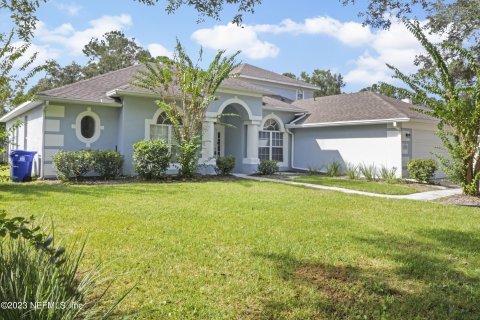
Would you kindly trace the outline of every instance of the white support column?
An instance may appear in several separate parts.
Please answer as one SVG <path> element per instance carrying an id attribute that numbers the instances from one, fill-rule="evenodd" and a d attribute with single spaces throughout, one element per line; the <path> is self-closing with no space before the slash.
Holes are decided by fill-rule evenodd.
<path id="1" fill-rule="evenodd" d="M 243 123 L 247 125 L 247 157 L 242 160 L 244 164 L 259 164 L 258 151 L 258 134 L 261 122 L 259 121 L 246 121 Z"/>
<path id="2" fill-rule="evenodd" d="M 202 158 L 199 162 L 209 164 L 214 163 L 215 159 L 214 158 L 214 128 L 215 118 L 206 117 L 202 125 Z"/>

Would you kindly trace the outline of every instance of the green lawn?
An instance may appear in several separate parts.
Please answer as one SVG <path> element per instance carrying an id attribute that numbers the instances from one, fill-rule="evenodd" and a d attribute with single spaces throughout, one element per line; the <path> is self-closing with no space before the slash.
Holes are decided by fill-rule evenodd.
<path id="1" fill-rule="evenodd" d="M 390 184 L 382 182 L 361 180 L 355 180 L 343 178 L 338 178 L 315 175 L 310 176 L 305 176 L 289 179 L 293 181 L 309 183 L 313 184 L 337 187 L 362 191 L 381 194 L 398 195 L 404 195 L 411 194 L 419 192 L 418 190 L 412 187 L 406 185 L 396 184 Z"/>
<path id="2" fill-rule="evenodd" d="M 0 204 L 11 213 L 45 215 L 55 221 L 57 237 L 70 240 L 90 234 L 83 269 L 100 262 L 104 264 L 106 274 L 117 277 L 108 298 L 117 297 L 133 284 L 138 285 L 117 311 L 124 315 L 137 311 L 145 312 L 140 318 L 167 319 L 365 319 L 479 319 L 480 312 L 480 210 L 476 209 L 402 200 L 383 199 L 270 183 L 247 181 L 230 182 L 92 185 L 30 184 L 0 184 Z"/>

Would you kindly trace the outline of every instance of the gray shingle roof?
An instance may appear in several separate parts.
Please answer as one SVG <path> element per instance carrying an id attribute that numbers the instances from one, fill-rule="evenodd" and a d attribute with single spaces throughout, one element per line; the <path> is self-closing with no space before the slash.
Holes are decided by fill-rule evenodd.
<path id="1" fill-rule="evenodd" d="M 133 80 L 133 75 L 140 70 L 145 70 L 144 64 L 139 64 L 95 77 L 57 88 L 52 89 L 38 93 L 37 96 L 49 98 L 48 97 L 80 100 L 100 102 L 115 102 L 114 98 L 107 96 L 107 92 L 117 89 L 125 92 L 150 94 L 149 91 L 130 84 Z M 265 89 L 238 78 L 231 78 L 223 81 L 221 88 L 242 90 L 262 94 L 271 94 L 271 92 Z M 173 91 L 175 95 L 175 88 Z"/>
<path id="2" fill-rule="evenodd" d="M 307 110 L 310 114 L 295 124 L 310 124 L 349 121 L 358 121 L 405 118 L 431 121 L 436 119 L 412 110 L 413 105 L 391 98 L 371 92 L 366 91 L 357 93 L 345 94 L 309 99 L 295 101 L 293 105 Z"/>
<path id="3" fill-rule="evenodd" d="M 281 74 L 264 69 L 248 64 L 242 64 L 232 71 L 241 75 L 239 77 L 244 76 L 258 78 L 263 79 L 269 81 L 280 82 L 290 84 L 295 86 L 306 87 L 310 88 L 313 90 L 319 89 L 313 85 L 300 80 L 290 78 Z"/>
<path id="4" fill-rule="evenodd" d="M 278 95 L 268 95 L 262 97 L 262 103 L 264 108 L 272 109 L 280 111 L 291 111 L 300 113 L 301 112 L 306 112 L 306 110 L 292 105 L 292 100 L 282 97 Z"/>

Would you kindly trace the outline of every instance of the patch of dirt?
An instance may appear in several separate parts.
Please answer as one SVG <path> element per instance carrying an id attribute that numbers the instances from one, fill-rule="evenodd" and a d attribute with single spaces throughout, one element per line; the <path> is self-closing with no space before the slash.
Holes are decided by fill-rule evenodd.
<path id="1" fill-rule="evenodd" d="M 448 197 L 445 198 L 437 199 L 436 202 L 444 204 L 456 205 L 459 206 L 480 207 L 480 197 L 469 196 L 465 195 L 456 195 Z"/>

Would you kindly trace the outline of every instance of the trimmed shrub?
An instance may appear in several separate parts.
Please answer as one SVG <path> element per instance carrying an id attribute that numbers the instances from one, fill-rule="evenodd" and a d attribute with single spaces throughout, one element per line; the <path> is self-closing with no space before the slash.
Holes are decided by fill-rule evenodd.
<path id="1" fill-rule="evenodd" d="M 382 166 L 379 171 L 379 174 L 380 178 L 388 183 L 393 183 L 397 181 L 398 180 L 396 175 L 397 169 L 396 167 L 389 168 L 386 166 Z"/>
<path id="2" fill-rule="evenodd" d="M 222 176 L 226 176 L 230 175 L 233 171 L 236 163 L 236 158 L 233 156 L 226 156 L 224 157 L 220 157 L 216 159 L 216 165 L 215 170 L 216 174 Z"/>
<path id="3" fill-rule="evenodd" d="M 93 165 L 93 169 L 101 178 L 106 179 L 113 179 L 119 176 L 122 172 L 122 168 L 124 160 L 122 155 L 118 152 L 110 150 L 98 150 L 93 152 L 94 161 Z"/>
<path id="4" fill-rule="evenodd" d="M 278 166 L 277 161 L 273 160 L 261 160 L 259 165 L 258 168 L 258 173 L 261 175 L 272 175 L 279 170 Z"/>
<path id="5" fill-rule="evenodd" d="M 70 180 L 74 179 L 78 180 L 85 176 L 87 173 L 93 169 L 94 159 L 93 152 L 89 150 L 82 150 L 80 151 L 61 151 L 55 154 L 53 158 L 53 162 L 56 169 L 58 178 L 62 180 Z"/>
<path id="6" fill-rule="evenodd" d="M 413 159 L 408 162 L 408 172 L 410 177 L 420 182 L 430 182 L 433 177 L 437 169 L 437 163 L 432 159 Z"/>
<path id="7" fill-rule="evenodd" d="M 377 176 L 377 169 L 375 165 L 376 164 L 367 165 L 363 163 L 364 164 L 359 165 L 359 169 L 360 173 L 364 176 L 367 181 L 372 181 L 376 180 Z"/>
<path id="8" fill-rule="evenodd" d="M 339 176 L 341 172 L 340 173 L 341 165 L 338 161 L 334 161 L 328 165 L 327 168 L 327 175 L 331 177 Z"/>
<path id="9" fill-rule="evenodd" d="M 345 173 L 348 177 L 350 179 L 359 179 L 360 175 L 359 168 L 359 166 L 355 164 L 346 162 L 346 168 Z"/>
<path id="10" fill-rule="evenodd" d="M 134 167 L 139 176 L 148 180 L 160 178 L 164 176 L 169 166 L 172 156 L 170 152 L 168 144 L 162 140 L 155 139 L 153 140 L 145 140 L 139 141 L 133 145 L 134 149 L 133 160 Z"/>

